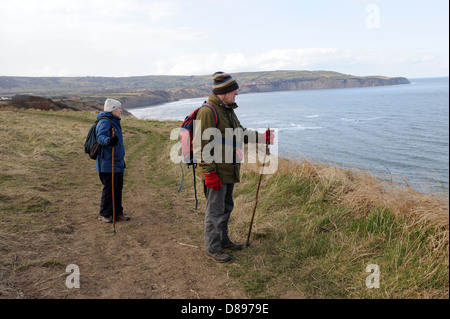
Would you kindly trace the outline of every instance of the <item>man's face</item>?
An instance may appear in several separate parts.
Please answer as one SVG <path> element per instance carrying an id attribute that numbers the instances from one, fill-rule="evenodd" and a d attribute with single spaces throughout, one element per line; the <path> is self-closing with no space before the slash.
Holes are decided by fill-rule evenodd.
<path id="1" fill-rule="evenodd" d="M 234 90 L 234 91 L 224 94 L 223 102 L 226 104 L 231 104 L 235 103 L 235 98 L 238 94 L 238 90 Z"/>

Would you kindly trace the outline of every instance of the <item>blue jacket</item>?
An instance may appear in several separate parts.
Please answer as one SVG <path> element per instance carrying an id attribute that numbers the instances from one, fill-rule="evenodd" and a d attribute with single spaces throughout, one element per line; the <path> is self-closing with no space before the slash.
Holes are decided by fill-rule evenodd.
<path id="1" fill-rule="evenodd" d="M 96 135 L 97 141 L 101 146 L 96 162 L 96 170 L 105 173 L 112 173 L 112 146 L 107 145 L 108 140 L 112 135 L 110 121 L 107 119 L 101 119 L 96 126 Z M 122 131 L 119 118 L 114 116 L 111 112 L 103 112 L 97 115 L 97 119 L 104 117 L 108 117 L 111 121 L 115 130 L 115 134 L 119 139 L 118 143 L 114 148 L 114 172 L 124 172 L 124 167 L 125 147 L 124 147 Z"/>

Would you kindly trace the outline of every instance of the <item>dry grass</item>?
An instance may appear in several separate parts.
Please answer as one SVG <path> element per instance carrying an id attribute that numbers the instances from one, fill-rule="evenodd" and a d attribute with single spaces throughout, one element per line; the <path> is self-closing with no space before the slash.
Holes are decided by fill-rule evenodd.
<path id="1" fill-rule="evenodd" d="M 365 171 L 315 163 L 305 159 L 298 161 L 279 158 L 277 173 L 263 177 L 254 231 L 257 258 L 264 260 L 264 269 L 255 265 L 243 264 L 250 273 L 252 268 L 264 274 L 266 283 L 253 290 L 255 296 L 268 296 L 282 294 L 283 289 L 299 288 L 314 298 L 448 298 L 449 222 L 448 193 L 430 194 L 421 193 L 402 183 L 394 183 L 391 178 L 382 180 Z M 245 165 L 244 170 L 243 187 L 238 192 L 237 204 L 239 215 L 235 217 L 236 223 L 246 231 L 248 224 L 248 215 L 254 205 L 254 195 L 259 172 L 257 165 Z M 365 287 L 364 280 L 367 275 L 364 270 L 368 263 L 377 263 L 381 268 L 383 289 L 371 290 Z M 270 283 L 282 275 L 289 284 L 275 290 Z M 254 284 L 259 281 L 246 276 L 247 280 Z M 279 257 L 272 257 L 275 249 Z"/>
<path id="2" fill-rule="evenodd" d="M 279 158 L 277 173 L 263 177 L 251 240 L 251 248 L 233 254 L 233 263 L 221 265 L 220 272 L 240 283 L 247 296 L 273 298 L 449 298 L 449 214 L 448 194 L 423 194 L 390 178 L 381 180 L 364 171 L 314 163 L 305 159 L 298 161 Z M 69 209 L 76 201 L 85 208 L 76 207 L 77 212 L 99 205 L 90 192 L 99 188 L 99 181 L 92 172 L 92 163 L 80 153 L 82 140 L 94 116 L 90 113 L 3 110 L 4 122 L 0 130 L 0 296 L 22 298 L 21 291 L 30 291 L 29 296 L 45 296 L 59 280 L 51 279 L 63 273 L 70 254 L 62 248 L 74 232 L 73 215 Z M 130 200 L 152 185 L 153 195 L 162 211 L 161 227 L 167 224 L 167 219 L 177 220 L 188 211 L 189 223 L 177 225 L 178 234 L 183 234 L 181 243 L 201 245 L 203 233 L 204 202 L 201 186 L 197 185 L 199 200 L 199 224 L 193 212 L 194 202 L 191 172 L 187 172 L 182 194 L 176 194 L 180 180 L 179 166 L 170 162 L 168 153 L 174 141 L 169 141 L 170 129 L 180 124 L 131 120 L 122 124 L 127 128 L 127 141 L 135 147 L 126 156 L 131 174 L 127 175 L 127 189 Z M 230 236 L 239 243 L 246 240 L 260 170 L 257 165 L 244 165 L 241 181 L 235 188 L 235 208 L 230 220 Z M 379 264 L 382 276 L 380 289 L 368 289 L 365 285 L 365 267 L 371 263 Z M 148 206 L 144 197 L 145 205 L 135 207 L 135 214 Z M 150 138 L 144 139 L 151 124 L 153 132 Z M 141 177 L 150 183 L 143 186 Z M 88 182 L 92 189 L 83 189 Z"/>
<path id="3" fill-rule="evenodd" d="M 334 188 L 329 196 L 339 198 L 339 202 L 345 205 L 352 207 L 352 210 L 360 214 L 365 215 L 372 209 L 376 207 L 388 208 L 395 214 L 408 217 L 413 222 L 428 221 L 439 227 L 444 227 L 448 232 L 449 226 L 449 208 L 448 193 L 440 193 L 428 194 L 420 192 L 407 185 L 393 182 L 388 182 L 380 179 L 367 172 L 357 169 L 353 170 L 322 164 L 312 162 L 307 159 L 303 159 L 299 162 L 287 159 L 280 158 L 277 174 L 288 174 L 297 179 L 318 179 L 325 188 Z M 254 170 L 255 166 L 246 168 Z"/>

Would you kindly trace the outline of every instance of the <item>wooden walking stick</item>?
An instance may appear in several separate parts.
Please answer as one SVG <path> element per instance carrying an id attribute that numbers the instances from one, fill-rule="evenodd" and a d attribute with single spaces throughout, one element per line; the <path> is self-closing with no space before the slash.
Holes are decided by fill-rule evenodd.
<path id="1" fill-rule="evenodd" d="M 261 169 L 258 183 L 255 198 L 255 204 L 254 206 L 250 224 L 247 239 L 246 246 L 247 248 L 250 244 L 250 238 L 252 227 L 258 201 L 258 196 L 261 182 L 262 176 L 262 169 Z M 270 154 L 269 148 L 269 144 L 267 142 L 266 145 L 266 151 L 264 156 L 263 167 L 265 166 L 266 158 L 267 155 Z M 270 135 L 270 131 L 268 127 L 269 133 Z"/>
<path id="2" fill-rule="evenodd" d="M 112 196 L 113 214 L 113 233 L 116 234 L 115 223 L 115 193 L 114 174 L 114 154 L 115 146 L 113 146 L 112 149 Z M 115 135 L 115 130 L 116 129 L 112 128 L 112 139 Z"/>

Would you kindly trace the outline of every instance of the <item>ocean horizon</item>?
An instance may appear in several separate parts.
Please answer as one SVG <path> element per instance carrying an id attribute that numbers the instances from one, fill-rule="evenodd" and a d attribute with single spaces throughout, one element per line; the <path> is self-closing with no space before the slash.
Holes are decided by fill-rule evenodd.
<path id="1" fill-rule="evenodd" d="M 321 163 L 368 171 L 381 178 L 390 179 L 409 184 L 415 189 L 425 192 L 448 192 L 449 186 L 449 77 L 438 77 L 434 78 L 410 78 L 411 84 L 357 88 L 264 92 L 237 95 L 236 102 L 239 106 L 235 111 L 242 125 L 247 128 L 263 130 L 268 127 L 277 129 L 278 137 L 278 155 L 285 157 L 310 160 Z M 128 109 L 138 119 L 169 120 L 181 121 L 205 100 L 207 96 L 201 98 L 187 99 L 155 106 Z"/>

